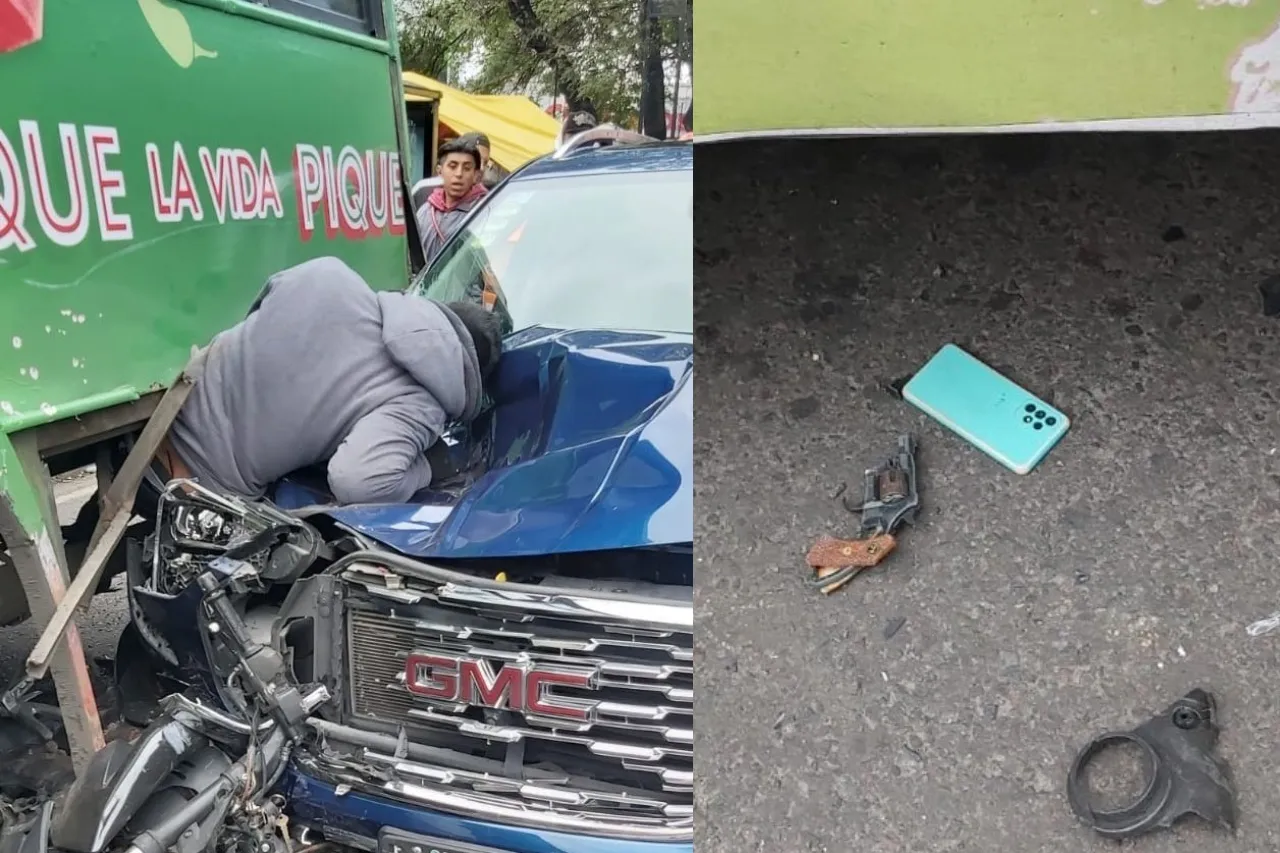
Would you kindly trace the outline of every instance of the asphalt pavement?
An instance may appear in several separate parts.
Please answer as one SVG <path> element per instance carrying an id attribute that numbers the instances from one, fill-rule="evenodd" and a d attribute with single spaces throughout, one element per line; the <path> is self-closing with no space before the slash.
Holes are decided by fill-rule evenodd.
<path id="1" fill-rule="evenodd" d="M 1280 848 L 1280 691 L 1276 691 L 1280 634 L 1250 638 L 1245 626 L 1280 609 L 1280 317 L 1264 317 L 1259 286 L 1280 270 L 1280 181 L 1275 166 L 1280 134 L 740 143 L 698 148 L 696 174 L 696 387 L 697 849 L 700 853 L 760 851 L 1046 853 L 1113 850 L 1074 819 L 1063 792 L 1074 751 L 1103 730 L 1133 727 L 1195 685 L 1212 689 L 1220 703 L 1221 743 L 1238 785 L 1239 831 L 1235 838 L 1194 821 L 1124 845 L 1134 851 L 1262 851 Z M 1014 476 L 883 390 L 881 384 L 909 375 L 946 342 L 960 343 L 1073 417 L 1072 431 L 1032 475 Z M 851 535 L 854 521 L 833 495 L 889 453 L 904 430 L 918 435 L 925 511 L 890 559 L 829 598 L 805 587 L 804 553 L 820 534 Z M 1133 787 L 1135 772 L 1116 765 L 1108 783 Z"/>

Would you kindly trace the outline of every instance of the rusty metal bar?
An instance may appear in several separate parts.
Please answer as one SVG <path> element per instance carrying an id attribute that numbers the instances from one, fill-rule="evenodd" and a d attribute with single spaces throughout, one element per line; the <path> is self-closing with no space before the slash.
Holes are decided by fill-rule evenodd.
<path id="1" fill-rule="evenodd" d="M 159 402 L 136 442 L 105 493 L 101 497 L 101 514 L 90 540 L 85 559 L 66 595 L 62 597 L 26 662 L 27 677 L 40 678 L 46 673 L 62 635 L 72 623 L 75 613 L 89 601 L 97 587 L 104 567 L 118 544 L 131 518 L 138 488 L 160 445 L 191 391 L 194 382 L 185 369 Z"/>
<path id="2" fill-rule="evenodd" d="M 30 432 L 2 438 L 10 442 L 24 472 L 21 487 L 40 510 L 39 522 L 19 523 L 16 512 L 0 512 L 5 542 L 27 599 L 33 620 L 38 624 L 51 620 L 67 589 L 68 572 L 51 478 L 40 452 L 35 435 Z M 49 660 L 73 764 L 78 775 L 82 772 L 91 758 L 104 744 L 98 710 L 81 637 L 74 622 L 69 622 L 50 645 Z"/>

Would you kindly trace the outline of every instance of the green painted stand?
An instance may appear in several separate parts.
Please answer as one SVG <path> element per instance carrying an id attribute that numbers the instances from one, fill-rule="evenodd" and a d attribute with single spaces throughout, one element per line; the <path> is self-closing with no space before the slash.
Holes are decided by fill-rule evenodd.
<path id="1" fill-rule="evenodd" d="M 0 530 L 23 587 L 33 619 L 40 625 L 48 625 L 69 584 L 69 572 L 60 534 L 57 510 L 53 496 L 52 479 L 39 448 L 38 429 L 10 436 L 0 434 Z M 94 753 L 105 744 L 80 632 L 73 621 L 64 632 L 50 663 L 73 762 L 78 776 Z"/>
<path id="2" fill-rule="evenodd" d="M 41 626 L 41 634 L 26 662 L 25 678 L 33 682 L 52 672 L 74 767 L 79 775 L 95 752 L 105 743 L 82 640 L 75 622 L 76 613 L 89 604 L 110 555 L 115 551 L 133 514 L 134 499 L 147 466 L 194 384 L 186 370 L 163 395 L 153 394 L 130 405 L 115 407 L 69 422 L 57 422 L 11 435 L 0 434 L 0 532 L 25 594 L 32 618 Z M 74 576 L 65 553 L 47 458 L 90 443 L 99 445 L 112 436 L 134 431 L 144 423 L 140 435 L 118 472 L 111 472 L 108 456 L 99 456 L 100 519 Z"/>

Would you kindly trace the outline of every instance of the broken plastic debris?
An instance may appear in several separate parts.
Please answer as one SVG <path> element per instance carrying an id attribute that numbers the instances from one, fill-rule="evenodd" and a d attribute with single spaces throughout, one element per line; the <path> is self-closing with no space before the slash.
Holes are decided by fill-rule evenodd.
<path id="1" fill-rule="evenodd" d="M 1265 618 L 1257 621 L 1249 625 L 1246 629 L 1247 634 L 1252 637 L 1257 637 L 1272 633 L 1280 627 L 1280 612 L 1276 612 Z"/>
<path id="2" fill-rule="evenodd" d="M 1102 836 L 1114 839 L 1128 838 L 1159 829 L 1168 829 L 1182 817 L 1194 814 L 1223 829 L 1234 832 L 1236 824 L 1235 790 L 1229 765 L 1214 753 L 1219 733 L 1215 701 L 1211 693 L 1197 688 L 1187 693 L 1159 715 L 1128 732 L 1109 732 L 1093 739 L 1077 755 L 1067 776 L 1067 796 L 1075 814 Z M 1085 769 L 1104 751 L 1125 745 L 1138 746 L 1145 754 L 1147 767 L 1145 789 L 1136 801 L 1120 809 L 1095 810 Z"/>

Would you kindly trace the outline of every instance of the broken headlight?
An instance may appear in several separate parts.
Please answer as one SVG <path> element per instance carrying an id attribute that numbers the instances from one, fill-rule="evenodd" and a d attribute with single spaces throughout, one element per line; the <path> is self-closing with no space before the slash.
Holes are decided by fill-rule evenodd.
<path id="1" fill-rule="evenodd" d="M 159 499 L 155 532 L 146 542 L 144 559 L 150 571 L 149 588 L 163 594 L 176 594 L 191 585 L 214 561 L 224 557 L 251 566 L 261 584 L 287 583 L 297 578 L 315 559 L 321 547 L 321 538 L 314 528 L 264 502 L 249 502 L 221 495 L 188 480 L 175 480 L 168 485 Z"/>

